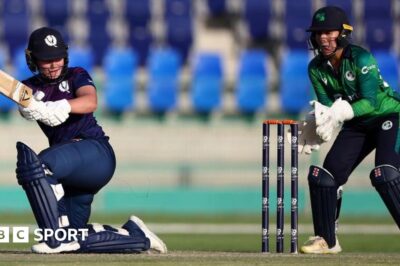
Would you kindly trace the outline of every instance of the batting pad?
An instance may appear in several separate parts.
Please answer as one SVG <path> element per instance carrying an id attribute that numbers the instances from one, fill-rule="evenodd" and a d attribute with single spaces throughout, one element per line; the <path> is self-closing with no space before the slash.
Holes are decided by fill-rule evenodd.
<path id="1" fill-rule="evenodd" d="M 130 233 L 124 229 L 118 228 L 114 228 L 110 226 L 106 225 L 94 224 L 89 224 L 89 232 L 85 239 L 80 241 L 80 247 L 79 252 L 84 253 L 139 253 L 148 250 L 150 247 L 150 240 L 145 237 L 139 236 L 135 237 L 128 234 Z"/>
<path id="2" fill-rule="evenodd" d="M 373 169 L 370 174 L 371 183 L 376 189 L 383 200 L 390 213 L 394 219 L 400 229 L 400 173 L 398 169 L 393 166 L 389 165 L 380 165 Z"/>
<path id="3" fill-rule="evenodd" d="M 55 230 L 59 228 L 59 214 L 56 193 L 59 197 L 61 192 L 59 187 L 54 189 L 59 192 L 55 193 L 51 185 L 48 181 L 40 160 L 33 150 L 32 150 L 26 145 L 20 142 L 17 142 L 17 166 L 16 171 L 18 182 L 23 188 L 25 191 L 39 228 L 43 229 L 48 228 Z M 60 242 L 50 237 L 46 243 L 53 248 L 59 246 Z"/>
<path id="4" fill-rule="evenodd" d="M 337 192 L 338 186 L 337 186 L 333 176 L 326 170 L 317 166 L 312 165 L 309 172 L 308 179 L 310 191 L 310 195 L 313 219 L 314 229 L 315 235 L 323 237 L 330 248 L 334 247 L 336 243 L 335 225 L 337 201 Z"/>

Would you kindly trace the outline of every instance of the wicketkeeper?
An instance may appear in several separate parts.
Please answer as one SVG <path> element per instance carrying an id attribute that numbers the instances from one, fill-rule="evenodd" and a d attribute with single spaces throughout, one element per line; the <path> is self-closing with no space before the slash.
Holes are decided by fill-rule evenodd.
<path id="1" fill-rule="evenodd" d="M 321 167 L 311 165 L 308 179 L 315 236 L 311 237 L 301 248 L 302 253 L 338 253 L 342 250 L 336 235 L 335 224 L 339 216 L 341 197 L 341 186 L 345 184 L 353 171 L 366 156 L 375 150 L 375 167 L 371 166 L 370 181 L 378 192 L 398 226 L 400 227 L 400 158 L 399 154 L 400 146 L 399 124 L 400 96 L 384 80 L 374 57 L 370 52 L 359 46 L 350 43 L 350 36 L 353 30 L 344 11 L 340 7 L 326 6 L 316 11 L 312 19 L 311 26 L 306 30 L 310 33 L 309 44 L 316 55 L 309 64 L 308 69 L 309 77 L 316 94 L 317 100 L 312 102 L 314 108 L 313 112 L 304 123 L 303 133 L 300 137 L 301 151 L 309 153 L 318 148 L 321 143 L 329 141 L 332 137 L 336 129 L 340 130 Z"/>
<path id="2" fill-rule="evenodd" d="M 23 82 L 33 90 L 35 97 L 27 108 L 20 107 L 20 113 L 26 119 L 36 121 L 48 139 L 49 147 L 37 154 L 26 145 L 20 142 L 17 143 L 18 158 L 16 171 L 18 182 L 26 193 L 39 228 L 44 230 L 49 229 L 55 231 L 61 228 L 88 229 L 88 235 L 81 235 L 78 241 L 61 241 L 54 236 L 33 246 L 32 251 L 36 253 L 85 252 L 105 253 L 122 252 L 140 252 L 151 250 L 161 253 L 166 253 L 167 249 L 163 241 L 150 231 L 138 217 L 133 216 L 120 228 L 97 224 L 88 224 L 94 195 L 110 181 L 115 170 L 116 160 L 113 149 L 109 142 L 109 138 L 100 127 L 93 114 L 97 107 L 96 88 L 90 75 L 82 67 L 68 67 L 68 48 L 59 32 L 51 28 L 43 27 L 32 32 L 26 51 L 27 65 L 34 75 Z"/>

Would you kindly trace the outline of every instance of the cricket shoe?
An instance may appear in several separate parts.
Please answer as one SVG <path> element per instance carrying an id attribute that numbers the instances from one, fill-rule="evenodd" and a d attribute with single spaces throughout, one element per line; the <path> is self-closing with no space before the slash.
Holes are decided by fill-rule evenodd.
<path id="1" fill-rule="evenodd" d="M 141 219 L 137 217 L 132 215 L 128 221 L 128 222 L 123 225 L 123 228 L 127 230 L 134 235 L 138 233 L 142 234 L 150 240 L 150 249 L 147 251 L 150 253 L 154 253 L 163 254 L 167 253 L 167 247 L 165 243 L 154 233 L 147 227 Z"/>
<path id="2" fill-rule="evenodd" d="M 337 254 L 343 250 L 340 246 L 338 239 L 336 237 L 336 243 L 334 247 L 330 248 L 329 247 L 326 241 L 322 237 L 318 236 L 313 236 L 309 238 L 309 239 L 300 249 L 301 254 L 302 253 L 309 254 Z"/>
<path id="3" fill-rule="evenodd" d="M 46 254 L 64 253 L 68 252 L 72 252 L 76 251 L 80 249 L 80 245 L 77 241 L 73 241 L 71 242 L 65 243 L 61 243 L 58 247 L 54 248 L 49 247 L 45 242 L 39 243 L 32 246 L 31 249 L 33 253 Z"/>

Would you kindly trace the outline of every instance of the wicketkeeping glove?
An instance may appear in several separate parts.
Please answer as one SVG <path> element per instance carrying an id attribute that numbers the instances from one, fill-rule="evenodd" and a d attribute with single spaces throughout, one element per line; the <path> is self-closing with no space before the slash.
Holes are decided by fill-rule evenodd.
<path id="1" fill-rule="evenodd" d="M 351 119 L 355 116 L 352 108 L 350 104 L 346 101 L 339 98 L 333 104 L 330 108 L 326 109 L 326 106 L 322 107 L 321 108 L 321 104 L 314 105 L 315 109 L 316 119 L 316 127 L 317 125 L 316 133 L 325 141 L 329 141 L 331 138 L 335 130 L 341 126 L 343 122 Z"/>
<path id="2" fill-rule="evenodd" d="M 301 155 L 303 153 L 309 156 L 314 150 L 319 150 L 320 146 L 324 142 L 316 133 L 316 125 L 314 112 L 310 112 L 306 117 L 305 121 L 300 121 L 298 131 L 298 151 Z M 289 143 L 291 140 L 291 135 L 290 130 L 287 136 Z"/>

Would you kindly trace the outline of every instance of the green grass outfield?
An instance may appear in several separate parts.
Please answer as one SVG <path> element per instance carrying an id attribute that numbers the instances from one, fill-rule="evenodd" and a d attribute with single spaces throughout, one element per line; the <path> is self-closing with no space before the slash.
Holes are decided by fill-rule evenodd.
<path id="1" fill-rule="evenodd" d="M 124 254 L 68 254 L 46 255 L 39 255 L 23 252 L 15 252 L 9 251 L 5 253 L 0 253 L 0 265 L 93 265 L 97 266 L 104 265 L 165 265 L 169 266 L 180 265 L 241 265 L 239 266 L 248 265 L 399 265 L 400 254 L 391 253 L 345 253 L 338 255 L 309 255 L 271 254 L 249 253 L 225 252 L 181 251 L 173 251 L 168 254 L 162 255 L 152 255 L 142 254 L 138 255 Z"/>
<path id="2" fill-rule="evenodd" d="M 260 244 L 261 238 L 260 234 L 246 234 L 240 233 L 218 234 L 204 233 L 200 234 L 184 233 L 163 233 L 158 235 L 166 242 L 169 249 L 169 254 L 162 255 L 146 254 L 68 254 L 42 255 L 32 254 L 29 250 L 31 244 L 10 244 L 0 243 L 0 265 L 262 265 L 266 264 L 277 265 L 285 265 L 289 264 L 304 265 L 385 265 L 389 264 L 398 265 L 400 260 L 400 234 L 367 234 L 354 234 L 348 233 L 339 236 L 341 245 L 344 251 L 338 255 L 304 255 L 278 254 L 274 253 L 260 254 Z M 192 216 L 156 215 L 146 214 L 138 215 L 148 223 L 162 223 L 225 224 L 258 223 L 260 216 L 242 216 L 238 215 L 208 216 L 202 215 Z M 389 217 L 349 217 L 342 219 L 342 223 L 355 225 L 359 223 L 383 225 L 394 224 Z M 34 224 L 33 217 L 29 214 L 1 214 L 1 225 Z M 111 215 L 113 216 L 95 214 L 91 219 L 97 222 L 115 224 L 120 224 L 127 218 L 125 214 Z M 299 244 L 303 243 L 309 235 L 300 233 Z M 289 235 L 285 236 L 285 250 L 289 248 Z M 275 250 L 274 235 L 271 235 L 271 250 Z M 301 223 L 309 223 L 309 217 L 300 217 Z"/>

